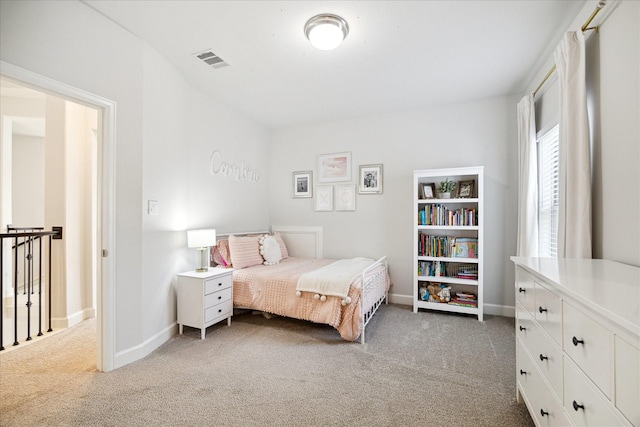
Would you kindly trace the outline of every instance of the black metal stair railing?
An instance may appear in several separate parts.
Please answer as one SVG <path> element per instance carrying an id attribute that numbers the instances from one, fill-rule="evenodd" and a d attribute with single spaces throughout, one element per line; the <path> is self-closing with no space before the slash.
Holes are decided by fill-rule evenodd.
<path id="1" fill-rule="evenodd" d="M 5 306 L 4 301 L 5 295 L 4 280 L 5 256 L 4 252 L 5 240 L 13 241 L 11 254 L 13 265 L 13 318 L 14 346 L 19 345 L 18 336 L 18 298 L 22 287 L 22 294 L 26 296 L 27 323 L 26 328 L 26 341 L 32 340 L 31 331 L 32 308 L 33 304 L 32 296 L 37 295 L 38 301 L 37 308 L 38 336 L 42 336 L 43 323 L 42 300 L 43 292 L 42 275 L 42 237 L 48 237 L 48 268 L 47 283 L 48 289 L 45 293 L 48 306 L 48 332 L 52 332 L 51 321 L 51 271 L 52 239 L 62 239 L 62 227 L 53 227 L 51 231 L 44 231 L 44 227 L 17 227 L 7 226 L 7 233 L 0 233 L 0 296 L 3 300 L 0 304 L 0 351 L 4 350 L 4 312 Z M 38 265 L 37 271 L 38 275 L 34 276 L 36 260 Z M 37 261 L 34 253 L 37 245 Z M 22 281 L 18 280 L 22 272 Z M 38 286 L 34 283 L 38 277 Z M 22 264 L 22 270 L 18 269 Z"/>

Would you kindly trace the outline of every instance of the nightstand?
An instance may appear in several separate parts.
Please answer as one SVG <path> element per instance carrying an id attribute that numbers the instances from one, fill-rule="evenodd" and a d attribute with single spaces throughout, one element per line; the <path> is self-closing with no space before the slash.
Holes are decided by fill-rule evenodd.
<path id="1" fill-rule="evenodd" d="M 183 325 L 201 329 L 201 339 L 205 339 L 206 328 L 225 319 L 230 327 L 233 313 L 233 290 L 232 269 L 210 268 L 207 272 L 198 272 L 192 271 L 178 274 L 177 291 L 177 322 L 179 326 L 179 333 L 183 334 Z"/>

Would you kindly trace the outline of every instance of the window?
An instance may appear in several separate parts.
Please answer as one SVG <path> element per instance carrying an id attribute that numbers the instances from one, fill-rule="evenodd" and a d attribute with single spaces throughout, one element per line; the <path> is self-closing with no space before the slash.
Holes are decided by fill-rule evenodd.
<path id="1" fill-rule="evenodd" d="M 557 257 L 558 217 L 559 202 L 558 197 L 559 175 L 559 129 L 557 124 L 552 129 L 544 133 L 539 137 L 537 142 L 538 150 L 538 175 L 539 179 L 538 192 L 538 249 L 540 257 Z"/>

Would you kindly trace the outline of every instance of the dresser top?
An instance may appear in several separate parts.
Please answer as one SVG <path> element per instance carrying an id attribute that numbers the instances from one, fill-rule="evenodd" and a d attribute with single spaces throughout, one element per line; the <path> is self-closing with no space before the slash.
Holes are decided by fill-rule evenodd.
<path id="1" fill-rule="evenodd" d="M 640 268 L 607 260 L 589 259 L 566 259 L 544 258 L 511 257 L 512 261 L 517 265 L 542 278 L 557 291 L 589 308 L 636 335 L 640 335 Z"/>

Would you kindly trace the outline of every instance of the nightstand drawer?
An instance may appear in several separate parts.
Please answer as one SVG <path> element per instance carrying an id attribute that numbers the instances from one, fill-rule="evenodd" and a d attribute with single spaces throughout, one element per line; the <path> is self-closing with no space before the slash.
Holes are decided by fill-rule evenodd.
<path id="1" fill-rule="evenodd" d="M 205 281 L 205 289 L 204 293 L 207 295 L 220 290 L 232 287 L 232 275 L 224 275 L 226 276 L 210 279 Z"/>
<path id="2" fill-rule="evenodd" d="M 228 300 L 209 308 L 205 309 L 205 325 L 213 321 L 217 322 L 217 319 L 221 319 L 229 317 L 231 315 L 233 308 L 233 304 L 232 300 Z"/>
<path id="3" fill-rule="evenodd" d="M 613 336 L 608 330 L 569 304 L 565 302 L 563 306 L 563 349 L 570 357 L 591 379 L 607 397 L 611 398 L 612 380 L 612 373 L 611 368 L 612 364 Z"/>
<path id="4" fill-rule="evenodd" d="M 232 299 L 232 288 L 227 288 L 204 296 L 204 303 L 205 301 L 204 307 L 205 309 L 209 308 L 221 303 Z"/>

